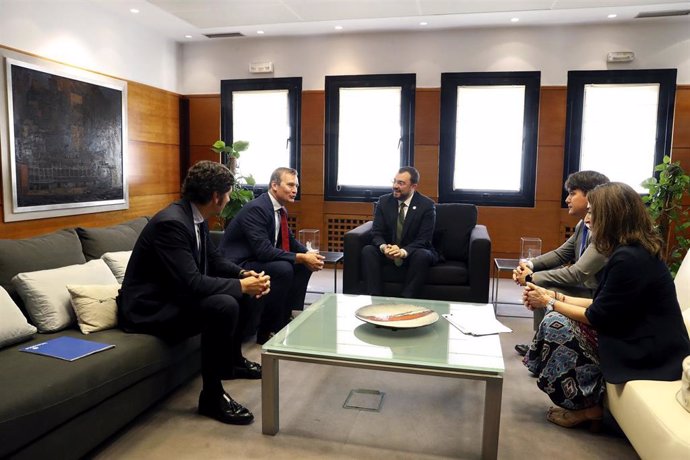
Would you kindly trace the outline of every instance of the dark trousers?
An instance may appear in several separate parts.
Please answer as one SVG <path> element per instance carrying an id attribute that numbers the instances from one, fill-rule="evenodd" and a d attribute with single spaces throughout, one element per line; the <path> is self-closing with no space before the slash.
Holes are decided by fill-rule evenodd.
<path id="1" fill-rule="evenodd" d="M 171 306 L 167 308 L 180 313 L 163 322 L 140 324 L 122 324 L 123 329 L 129 332 L 136 332 L 154 335 L 169 341 L 178 341 L 201 333 L 202 371 L 204 390 L 222 391 L 221 379 L 232 377 L 234 366 L 239 363 L 242 358 L 241 346 L 243 326 L 247 319 L 247 309 L 244 302 L 240 303 L 234 297 L 223 294 L 219 294 L 206 297 L 200 300 L 197 305 L 186 305 L 182 308 Z"/>
<path id="2" fill-rule="evenodd" d="M 403 264 L 399 267 L 395 266 L 394 262 L 386 257 L 377 246 L 371 245 L 367 245 L 362 250 L 362 255 L 361 259 L 363 276 L 366 282 L 368 294 L 375 296 L 380 296 L 384 295 L 383 286 L 383 278 L 382 274 L 384 267 L 388 270 L 397 270 L 404 271 L 404 279 L 403 288 L 400 296 L 404 298 L 418 298 L 424 285 L 429 269 L 434 264 L 434 255 L 431 251 L 424 249 L 416 249 L 403 260 Z"/>
<path id="3" fill-rule="evenodd" d="M 243 268 L 259 272 L 263 271 L 271 277 L 271 292 L 263 298 L 263 309 L 259 323 L 258 330 L 263 333 L 276 332 L 283 328 L 289 322 L 292 310 L 303 310 L 308 283 L 312 273 L 306 266 L 285 261 L 276 261 L 264 262 L 252 261 L 242 264 Z"/>

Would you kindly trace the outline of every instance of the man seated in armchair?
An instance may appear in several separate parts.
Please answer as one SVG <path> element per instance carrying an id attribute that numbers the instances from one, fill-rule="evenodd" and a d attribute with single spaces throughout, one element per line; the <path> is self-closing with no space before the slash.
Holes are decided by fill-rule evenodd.
<path id="1" fill-rule="evenodd" d="M 432 244 L 435 221 L 435 205 L 432 200 L 416 191 L 419 180 L 419 173 L 414 167 L 406 166 L 400 168 L 393 182 L 392 193 L 381 196 L 376 208 L 372 229 L 372 244 L 365 246 L 362 250 L 362 268 L 369 295 L 379 296 L 383 294 L 382 270 L 385 265 L 404 272 L 404 284 L 401 296 L 405 298 L 417 298 L 425 282 L 429 268 L 438 261 L 438 256 Z"/>

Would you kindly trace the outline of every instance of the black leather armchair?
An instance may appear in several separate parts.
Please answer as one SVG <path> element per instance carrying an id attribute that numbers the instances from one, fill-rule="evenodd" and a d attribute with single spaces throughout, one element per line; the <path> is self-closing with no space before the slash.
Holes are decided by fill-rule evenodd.
<path id="1" fill-rule="evenodd" d="M 491 242 L 486 226 L 477 225 L 477 207 L 470 204 L 436 204 L 436 225 L 434 233 L 433 244 L 440 256 L 440 262 L 431 268 L 421 296 L 427 299 L 487 303 L 489 294 Z M 364 246 L 371 243 L 371 229 L 374 222 L 370 221 L 344 234 L 344 251 L 343 294 L 366 294 L 366 286 L 362 277 L 361 260 L 361 251 Z M 394 267 L 385 267 L 383 272 L 384 286 L 384 294 L 388 296 L 400 296 L 403 279 Z"/>

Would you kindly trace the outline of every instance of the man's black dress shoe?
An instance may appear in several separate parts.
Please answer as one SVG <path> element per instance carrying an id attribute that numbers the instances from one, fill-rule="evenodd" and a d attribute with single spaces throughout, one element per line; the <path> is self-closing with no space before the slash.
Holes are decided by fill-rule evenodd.
<path id="1" fill-rule="evenodd" d="M 205 395 L 202 390 L 199 399 L 198 413 L 215 419 L 223 423 L 229 424 L 242 425 L 248 424 L 252 422 L 254 418 L 253 414 L 243 406 L 235 401 L 226 393 L 211 397 Z"/>
<path id="2" fill-rule="evenodd" d="M 529 345 L 525 344 L 517 344 L 516 346 L 515 344 L 515 349 L 519 355 L 524 356 L 525 356 L 528 351 L 529 347 Z"/>
<path id="3" fill-rule="evenodd" d="M 261 379 L 262 375 L 261 370 L 261 365 L 258 363 L 250 361 L 243 357 L 239 365 L 234 367 L 234 378 L 251 379 Z"/>

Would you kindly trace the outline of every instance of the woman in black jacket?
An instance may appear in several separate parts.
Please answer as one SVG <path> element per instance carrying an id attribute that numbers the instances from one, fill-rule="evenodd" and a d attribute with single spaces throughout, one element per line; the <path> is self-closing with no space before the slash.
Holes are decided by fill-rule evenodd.
<path id="1" fill-rule="evenodd" d="M 547 420 L 562 426 L 571 427 L 592 421 L 592 428 L 598 428 L 603 413 L 602 404 L 606 382 L 617 384 L 633 380 L 658 380 L 671 381 L 680 379 L 683 359 L 690 354 L 690 340 L 682 318 L 672 277 L 661 258 L 662 241 L 639 195 L 627 184 L 609 183 L 598 186 L 588 194 L 590 221 L 595 248 L 609 258 L 601 276 L 600 283 L 593 299 L 571 297 L 528 284 L 523 295 L 524 304 L 531 310 L 544 308 L 548 311 L 524 360 L 525 366 L 538 377 L 537 384 L 559 407 L 548 409 Z"/>

